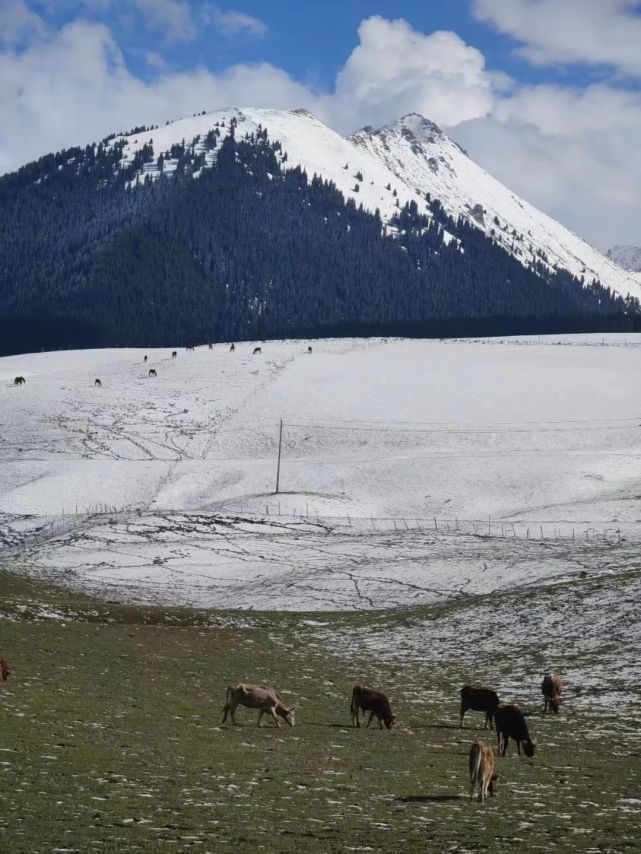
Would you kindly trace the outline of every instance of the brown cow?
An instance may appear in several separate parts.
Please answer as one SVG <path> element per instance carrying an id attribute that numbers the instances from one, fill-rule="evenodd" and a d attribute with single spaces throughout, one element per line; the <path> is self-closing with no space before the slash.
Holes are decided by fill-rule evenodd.
<path id="1" fill-rule="evenodd" d="M 6 659 L 0 657 L 0 673 L 3 682 L 6 682 L 8 678 L 11 673 L 8 666 Z"/>
<path id="2" fill-rule="evenodd" d="M 484 728 L 487 728 L 488 722 L 491 730 L 493 727 L 493 717 L 496 709 L 499 705 L 499 699 L 497 694 L 494 690 L 483 687 L 474 687 L 466 684 L 460 691 L 461 699 L 460 722 L 461 729 L 463 725 L 464 714 L 469 710 L 485 712 L 485 717 Z"/>
<path id="3" fill-rule="evenodd" d="M 536 738 L 531 737 L 523 714 L 517 705 L 511 704 L 498 706 L 494 714 L 498 741 L 498 754 L 505 757 L 509 738 L 511 738 L 516 742 L 519 756 L 521 755 L 521 745 L 527 757 L 533 757 L 535 753 L 537 742 Z"/>
<path id="4" fill-rule="evenodd" d="M 383 729 L 383 722 L 390 731 L 395 721 L 395 717 L 392 713 L 389 700 L 385 694 L 367 687 L 356 686 L 353 688 L 350 708 L 352 720 L 352 725 L 360 728 L 360 710 L 370 713 L 367 725 L 369 727 L 374 716 L 378 717 L 379 728 Z"/>
<path id="5" fill-rule="evenodd" d="M 547 712 L 549 706 L 555 714 L 559 712 L 560 697 L 563 687 L 561 679 L 558 675 L 553 674 L 544 676 L 541 686 L 542 693 L 544 697 L 544 713 Z"/>
<path id="6" fill-rule="evenodd" d="M 228 713 L 230 713 L 232 722 L 235 726 L 235 712 L 238 704 L 247 708 L 259 710 L 257 725 L 259 726 L 263 715 L 267 713 L 272 715 L 278 727 L 280 727 L 279 716 L 283 718 L 291 727 L 295 725 L 294 706 L 288 709 L 276 689 L 245 683 L 240 683 L 233 687 L 227 687 L 226 701 L 222 723 L 226 721 Z"/>
<path id="7" fill-rule="evenodd" d="M 476 741 L 471 747 L 469 755 L 470 799 L 473 798 L 475 788 L 478 783 L 479 793 L 478 799 L 482 802 L 487 800 L 488 794 L 495 797 L 499 775 L 495 770 L 495 759 L 492 749 L 486 742 Z"/>

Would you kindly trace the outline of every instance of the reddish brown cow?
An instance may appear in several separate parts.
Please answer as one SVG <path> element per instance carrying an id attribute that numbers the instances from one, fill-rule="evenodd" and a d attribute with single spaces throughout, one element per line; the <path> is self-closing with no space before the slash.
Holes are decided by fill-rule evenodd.
<path id="1" fill-rule="evenodd" d="M 484 729 L 489 723 L 490 729 L 493 729 L 493 717 L 496 709 L 499 705 L 499 699 L 497 693 L 493 690 L 482 687 L 474 687 L 466 684 L 461 690 L 461 697 L 460 726 L 463 727 L 463 721 L 465 713 L 469 710 L 485 712 L 485 718 Z"/>
<path id="2" fill-rule="evenodd" d="M 0 657 L 0 673 L 3 682 L 6 682 L 8 678 L 11 673 L 8 666 L 6 659 Z"/>
<path id="3" fill-rule="evenodd" d="M 495 758 L 492 749 L 486 742 L 477 741 L 471 745 L 469 756 L 470 790 L 470 799 L 473 798 L 475 788 L 478 783 L 479 790 L 479 801 L 484 802 L 488 796 L 495 796 L 497 787 L 498 775 L 495 770 Z"/>
<path id="4" fill-rule="evenodd" d="M 541 687 L 542 693 L 544 697 L 544 713 L 547 712 L 549 706 L 555 714 L 559 712 L 560 697 L 563 687 L 561 679 L 557 674 L 551 675 L 545 675 Z"/>
<path id="5" fill-rule="evenodd" d="M 498 706 L 494 714 L 498 741 L 498 753 L 502 756 L 506 755 L 509 738 L 513 739 L 517 744 L 518 755 L 520 755 L 522 746 L 527 757 L 534 757 L 537 743 L 536 738 L 531 737 L 523 714 L 516 704 L 507 704 Z"/>
<path id="6" fill-rule="evenodd" d="M 379 726 L 382 730 L 384 722 L 387 729 L 390 731 L 395 721 L 395 717 L 392 713 L 389 700 L 385 694 L 367 687 L 355 686 L 353 689 L 350 708 L 353 726 L 360 727 L 360 711 L 366 712 L 370 713 L 367 725 L 369 727 L 374 715 L 378 718 Z"/>

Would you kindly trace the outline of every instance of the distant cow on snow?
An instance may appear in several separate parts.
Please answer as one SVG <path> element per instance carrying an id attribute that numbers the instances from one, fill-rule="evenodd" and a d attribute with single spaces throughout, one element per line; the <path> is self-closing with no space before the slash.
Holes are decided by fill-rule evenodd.
<path id="1" fill-rule="evenodd" d="M 149 356 L 145 355 L 143 360 L 145 364 L 146 362 L 147 364 L 148 358 L 148 357 Z"/>
<path id="2" fill-rule="evenodd" d="M 253 355 L 261 354 L 262 352 L 262 351 L 261 347 L 255 347 L 253 351 Z"/>
<path id="3" fill-rule="evenodd" d="M 484 728 L 487 728 L 488 722 L 491 730 L 493 728 L 493 717 L 496 709 L 499 705 L 499 699 L 497 694 L 494 690 L 483 687 L 474 687 L 466 684 L 461 690 L 460 726 L 463 727 L 463 721 L 465 713 L 469 710 L 485 712 L 485 719 Z"/>
<path id="4" fill-rule="evenodd" d="M 481 741 L 476 741 L 471 747 L 469 755 L 470 799 L 472 799 L 477 784 L 479 788 L 479 801 L 484 802 L 488 796 L 496 796 L 498 776 L 495 769 L 495 758 L 491 746 Z"/>
<path id="5" fill-rule="evenodd" d="M 176 358 L 177 356 L 177 351 L 173 351 L 171 355 L 172 358 Z"/>
<path id="6" fill-rule="evenodd" d="M 213 344 L 211 343 L 208 344 L 208 349 L 211 350 L 213 350 Z"/>
<path id="7" fill-rule="evenodd" d="M 157 375 L 157 374 L 156 370 L 152 368 L 152 369 L 149 370 L 149 377 L 156 377 Z"/>
<path id="8" fill-rule="evenodd" d="M 194 346 L 192 345 L 188 345 L 184 348 L 188 351 L 192 351 L 194 350 Z"/>
<path id="9" fill-rule="evenodd" d="M 373 716 L 378 717 L 379 728 L 383 729 L 383 722 L 390 731 L 395 721 L 395 717 L 392 713 L 389 700 L 385 694 L 376 690 L 366 687 L 354 686 L 352 693 L 350 708 L 352 720 L 352 725 L 360 728 L 360 710 L 364 713 L 370 713 L 367 725 L 369 728 Z"/>
<path id="10" fill-rule="evenodd" d="M 312 354 L 313 350 L 312 351 L 312 346 L 310 345 L 307 350 L 308 354 Z"/>
<path id="11" fill-rule="evenodd" d="M 536 738 L 531 737 L 523 713 L 515 704 L 499 705 L 494 714 L 498 741 L 498 751 L 500 756 L 505 756 L 509 739 L 512 738 L 517 744 L 518 753 L 520 756 L 522 747 L 527 757 L 534 757 L 537 743 Z"/>
<path id="12" fill-rule="evenodd" d="M 0 674 L 3 682 L 7 681 L 10 674 L 11 673 L 9 669 L 8 664 L 5 658 L 0 658 Z"/>
<path id="13" fill-rule="evenodd" d="M 239 705 L 252 709 L 259 709 L 259 714 L 257 723 L 258 727 L 264 714 L 271 714 L 278 727 L 280 727 L 279 717 L 284 719 L 290 727 L 295 725 L 294 706 L 288 709 L 277 691 L 273 688 L 244 683 L 240 683 L 234 687 L 228 687 L 226 694 L 226 703 L 224 707 L 222 723 L 226 721 L 229 712 L 232 722 L 235 726 L 235 711 Z"/>
<path id="14" fill-rule="evenodd" d="M 232 342 L 230 346 L 230 352 L 234 352 L 235 350 L 235 344 Z"/>
<path id="15" fill-rule="evenodd" d="M 20 376 L 16 376 L 14 380 L 14 385 L 19 386 L 23 385 L 26 381 L 24 377 Z"/>
<path id="16" fill-rule="evenodd" d="M 542 693 L 544 697 L 544 713 L 548 711 L 548 705 L 554 713 L 558 713 L 559 709 L 561 692 L 563 687 L 561 679 L 558 675 L 554 674 L 544 676 L 541 686 Z"/>
<path id="17" fill-rule="evenodd" d="M 100 379 L 98 378 L 96 378 L 94 384 L 97 387 L 101 387 L 102 384 Z"/>

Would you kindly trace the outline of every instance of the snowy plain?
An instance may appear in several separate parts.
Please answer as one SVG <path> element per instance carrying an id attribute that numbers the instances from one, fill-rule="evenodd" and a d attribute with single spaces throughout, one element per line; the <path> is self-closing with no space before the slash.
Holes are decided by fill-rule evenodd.
<path id="1" fill-rule="evenodd" d="M 465 593 L 483 594 L 520 585 L 560 583 L 587 571 L 593 574 L 627 571 L 636 558 L 641 537 L 641 416 L 639 409 L 641 334 L 435 341 L 341 339 L 307 342 L 261 342 L 262 354 L 252 355 L 254 343 L 180 350 L 104 350 L 31 354 L 0 359 L 0 562 L 128 599 L 215 607 L 302 610 L 374 609 L 441 602 Z M 280 418 L 283 434 L 279 495 L 274 494 Z M 25 387 L 13 386 L 15 375 L 25 376 Z"/>

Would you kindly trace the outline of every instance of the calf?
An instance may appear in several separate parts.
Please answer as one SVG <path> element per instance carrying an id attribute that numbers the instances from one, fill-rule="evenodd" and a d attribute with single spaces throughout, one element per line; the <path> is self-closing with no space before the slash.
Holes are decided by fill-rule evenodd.
<path id="1" fill-rule="evenodd" d="M 523 713 L 515 704 L 499 705 L 494 714 L 498 741 L 498 754 L 505 757 L 509 738 L 512 738 L 517 744 L 517 749 L 520 757 L 522 747 L 527 757 L 534 757 L 537 742 L 535 738 L 531 737 Z"/>
<path id="2" fill-rule="evenodd" d="M 554 713 L 559 713 L 560 695 L 562 691 L 562 683 L 561 678 L 557 675 L 553 674 L 544 676 L 541 686 L 542 693 L 544 697 L 544 713 L 548 711 L 548 705 Z"/>
<path id="3" fill-rule="evenodd" d="M 8 666 L 6 659 L 0 657 L 0 673 L 2 680 L 2 682 L 6 682 L 8 678 L 11 673 Z"/>
<path id="4" fill-rule="evenodd" d="M 482 802 L 487 800 L 488 795 L 495 796 L 497 787 L 498 775 L 495 770 L 495 758 L 492 749 L 486 742 L 476 741 L 471 747 L 469 755 L 470 799 L 473 798 L 475 788 L 478 783 L 479 793 L 478 799 Z"/>
<path id="5" fill-rule="evenodd" d="M 379 726 L 382 730 L 384 722 L 387 729 L 390 731 L 395 721 L 395 717 L 392 713 L 390 703 L 386 695 L 383 693 L 367 687 L 355 686 L 352 692 L 351 703 L 350 708 L 352 720 L 352 725 L 360 728 L 360 711 L 366 712 L 370 713 L 367 725 L 369 728 L 373 715 L 378 718 Z"/>
<path id="6" fill-rule="evenodd" d="M 283 718 L 291 727 L 295 726 L 294 706 L 288 709 L 280 696 L 275 689 L 244 683 L 240 683 L 234 687 L 228 687 L 226 695 L 226 703 L 224 707 L 222 723 L 226 721 L 228 713 L 230 713 L 232 722 L 235 726 L 235 711 L 239 704 L 247 708 L 259 710 L 257 725 L 259 726 L 263 715 L 267 713 L 273 717 L 278 727 L 280 727 L 279 717 Z"/>
<path id="7" fill-rule="evenodd" d="M 461 699 L 460 722 L 461 729 L 463 725 L 464 714 L 469 710 L 485 712 L 485 717 L 484 728 L 487 728 L 488 722 L 491 730 L 493 728 L 493 717 L 496 709 L 499 705 L 499 699 L 497 693 L 493 690 L 482 687 L 474 687 L 466 684 L 460 691 Z"/>

